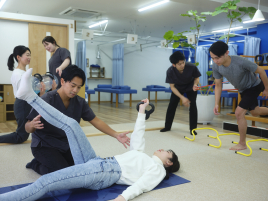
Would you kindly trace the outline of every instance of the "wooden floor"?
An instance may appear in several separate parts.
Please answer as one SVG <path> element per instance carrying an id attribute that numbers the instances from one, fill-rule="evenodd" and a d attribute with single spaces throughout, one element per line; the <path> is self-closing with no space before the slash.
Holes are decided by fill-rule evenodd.
<path id="1" fill-rule="evenodd" d="M 99 118 L 108 124 L 131 123 L 135 122 L 137 116 L 136 105 L 138 102 L 133 101 L 133 107 L 129 109 L 129 102 L 121 103 L 118 108 L 115 108 L 115 103 L 111 105 L 110 102 L 103 102 L 99 105 L 96 103 L 91 103 L 91 107 L 95 114 Z M 231 106 L 222 108 L 221 115 L 215 116 L 213 122 L 207 126 L 222 130 L 222 122 L 227 121 L 236 122 L 235 117 L 225 115 L 232 110 Z M 165 120 L 166 112 L 169 102 L 170 101 L 159 101 L 155 105 L 155 102 L 151 101 L 155 106 L 155 111 L 150 117 L 147 121 L 154 121 Z M 178 106 L 174 121 L 178 123 L 189 124 L 189 113 L 188 109 L 183 106 Z M 0 133 L 14 132 L 17 127 L 16 121 L 12 121 L 4 123 L 0 123 Z M 91 126 L 90 122 L 81 121 L 81 126 Z M 198 127 L 205 127 L 205 125 L 199 124 Z M 255 126 L 264 126 L 260 124 Z M 165 125 L 159 125 L 160 127 Z"/>

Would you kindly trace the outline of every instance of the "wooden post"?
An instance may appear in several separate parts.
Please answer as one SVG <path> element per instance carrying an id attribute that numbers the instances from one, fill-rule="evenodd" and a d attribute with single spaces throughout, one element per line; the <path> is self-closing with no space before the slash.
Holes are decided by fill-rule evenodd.
<path id="1" fill-rule="evenodd" d="M 111 93 L 111 105 L 113 102 L 113 93 Z"/>
<path id="2" fill-rule="evenodd" d="M 155 91 L 155 103 L 157 103 L 157 91 Z"/>
<path id="3" fill-rule="evenodd" d="M 232 112 L 235 112 L 236 106 L 236 99 L 237 98 L 233 97 L 233 103 L 232 108 Z"/>
<path id="4" fill-rule="evenodd" d="M 100 104 L 100 92 L 98 92 L 98 104 Z"/>
<path id="5" fill-rule="evenodd" d="M 119 94 L 117 92 L 116 94 L 116 108 L 118 108 L 118 98 Z"/>
<path id="6" fill-rule="evenodd" d="M 225 100 L 223 96 L 222 99 L 222 107 L 224 107 Z"/>
<path id="7" fill-rule="evenodd" d="M 150 91 L 148 91 L 148 99 L 150 102 Z"/>
<path id="8" fill-rule="evenodd" d="M 130 94 L 129 107 L 132 107 L 132 94 L 130 92 Z"/>

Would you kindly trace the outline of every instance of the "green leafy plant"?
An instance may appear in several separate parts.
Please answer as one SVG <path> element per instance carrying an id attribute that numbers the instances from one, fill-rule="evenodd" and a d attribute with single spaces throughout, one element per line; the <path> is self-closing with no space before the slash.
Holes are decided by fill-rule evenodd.
<path id="1" fill-rule="evenodd" d="M 234 34 L 230 34 L 231 27 L 233 23 L 237 21 L 242 22 L 242 16 L 243 18 L 246 14 L 247 15 L 252 19 L 256 11 L 256 8 L 252 7 L 238 7 L 237 4 L 238 2 L 239 4 L 240 0 L 234 0 L 232 1 L 228 1 L 215 9 L 215 11 L 210 15 L 215 16 L 221 13 L 226 13 L 227 15 L 227 17 L 230 21 L 229 29 L 228 34 L 223 36 L 218 39 L 220 40 L 226 38 L 227 38 L 227 42 L 226 42 L 228 45 L 229 39 L 230 37 L 234 37 L 236 35 Z"/>
<path id="2" fill-rule="evenodd" d="M 164 40 L 165 38 L 167 42 L 166 47 L 169 46 L 167 45 L 173 42 L 173 45 L 172 46 L 174 49 L 180 46 L 183 48 L 184 47 L 189 47 L 193 48 L 195 47 L 190 44 L 189 44 L 185 41 L 184 40 L 188 38 L 182 34 L 189 31 L 185 31 L 175 34 L 174 35 L 174 31 L 170 30 L 166 32 L 164 36 Z"/>

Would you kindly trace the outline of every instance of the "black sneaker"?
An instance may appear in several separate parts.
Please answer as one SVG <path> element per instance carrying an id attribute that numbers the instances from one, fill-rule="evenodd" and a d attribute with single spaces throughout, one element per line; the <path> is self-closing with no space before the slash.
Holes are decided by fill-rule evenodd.
<path id="1" fill-rule="evenodd" d="M 170 131 L 170 129 L 164 128 L 159 131 L 162 132 Z"/>

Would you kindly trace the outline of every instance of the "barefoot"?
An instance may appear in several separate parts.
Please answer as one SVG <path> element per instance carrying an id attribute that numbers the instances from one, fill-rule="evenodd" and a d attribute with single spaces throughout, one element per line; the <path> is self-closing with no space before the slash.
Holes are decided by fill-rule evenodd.
<path id="1" fill-rule="evenodd" d="M 247 146 L 245 145 L 238 144 L 234 146 L 229 149 L 229 150 L 233 150 L 237 151 L 247 149 Z"/>
<path id="2" fill-rule="evenodd" d="M 27 101 L 28 103 L 34 99 L 37 96 L 33 90 L 31 84 L 31 80 L 32 68 L 30 68 L 22 75 L 20 85 L 18 90 L 16 94 L 16 96 L 19 100 L 20 99 Z"/>

